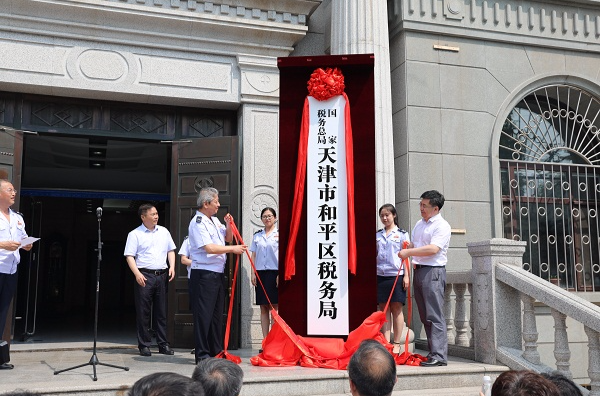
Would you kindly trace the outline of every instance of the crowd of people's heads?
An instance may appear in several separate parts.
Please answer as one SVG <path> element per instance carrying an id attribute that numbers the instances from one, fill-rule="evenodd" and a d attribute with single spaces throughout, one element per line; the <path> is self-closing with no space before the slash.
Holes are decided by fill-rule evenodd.
<path id="1" fill-rule="evenodd" d="M 583 396 L 578 387 L 572 380 L 557 372 L 539 374 L 533 371 L 523 370 L 520 371 L 510 370 L 499 375 L 493 385 L 491 392 L 492 396 Z"/>
<path id="2" fill-rule="evenodd" d="M 191 378 L 180 374 L 169 372 L 161 372 L 150 374 L 136 381 L 129 392 L 129 396 L 237 396 L 240 394 L 243 378 L 243 372 L 238 365 L 228 360 L 217 358 L 208 358 L 200 361 L 196 367 Z"/>

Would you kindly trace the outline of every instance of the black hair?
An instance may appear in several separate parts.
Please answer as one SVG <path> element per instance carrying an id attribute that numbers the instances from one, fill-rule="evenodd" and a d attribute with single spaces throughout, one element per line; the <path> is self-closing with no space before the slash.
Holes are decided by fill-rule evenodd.
<path id="1" fill-rule="evenodd" d="M 190 378 L 177 373 L 167 372 L 159 372 L 144 376 L 134 383 L 128 394 L 130 396 L 190 396 L 194 395 L 204 396 L 205 394 L 202 384 L 194 381 Z"/>
<path id="2" fill-rule="evenodd" d="M 441 210 L 444 204 L 445 200 L 444 196 L 436 190 L 430 190 L 423 193 L 420 198 L 423 199 L 427 199 L 429 200 L 429 204 L 433 207 L 438 207 L 440 211 Z"/>
<path id="3" fill-rule="evenodd" d="M 582 393 L 578 386 L 570 379 L 564 375 L 557 371 L 549 373 L 541 373 L 541 375 L 555 384 L 559 388 L 561 396 L 582 396 Z"/>
<path id="4" fill-rule="evenodd" d="M 141 205 L 140 206 L 138 210 L 138 216 L 140 216 L 145 215 L 147 211 L 155 207 L 156 206 L 150 203 L 146 203 Z"/>
<path id="5" fill-rule="evenodd" d="M 394 217 L 394 224 L 399 227 L 397 212 L 395 207 L 394 206 L 394 205 L 388 203 L 381 206 L 378 213 L 381 214 L 382 210 L 386 209 L 390 211 Z"/>
<path id="6" fill-rule="evenodd" d="M 267 210 L 271 212 L 275 218 L 277 217 L 276 210 L 271 207 L 266 207 L 262 209 L 261 213 L 261 217 Z"/>
<path id="7" fill-rule="evenodd" d="M 561 396 L 558 388 L 554 383 L 535 372 L 527 370 L 516 371 L 516 369 L 504 372 L 498 376 L 493 385 L 491 392 L 492 396 Z"/>

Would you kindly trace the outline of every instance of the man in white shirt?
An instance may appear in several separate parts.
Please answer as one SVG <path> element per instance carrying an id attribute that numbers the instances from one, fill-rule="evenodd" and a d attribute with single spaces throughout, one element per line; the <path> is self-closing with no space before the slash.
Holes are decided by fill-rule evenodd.
<path id="1" fill-rule="evenodd" d="M 418 308 L 421 321 L 424 326 L 428 341 L 429 349 L 428 360 L 420 364 L 425 367 L 447 366 L 447 352 L 448 348 L 446 323 L 444 315 L 444 295 L 446 283 L 446 273 L 447 255 L 451 234 L 451 228 L 448 222 L 439 213 L 444 204 L 444 196 L 436 190 L 426 191 L 421 195 L 420 208 L 422 219 L 417 222 L 412 233 L 412 242 L 407 249 L 402 249 L 398 255 L 402 260 L 412 256 L 414 272 L 413 284 L 415 300 Z"/>
<path id="2" fill-rule="evenodd" d="M 153 317 L 156 324 L 156 337 L 160 354 L 173 355 L 166 336 L 167 322 L 167 311 L 168 283 L 174 278 L 175 252 L 176 246 L 168 230 L 158 224 L 158 212 L 152 204 L 142 204 L 138 211 L 142 224 L 128 234 L 124 253 L 128 265 L 135 277 L 134 301 L 135 299 L 138 346 L 141 356 L 150 356 L 151 335 L 149 331 L 151 317 Z M 152 316 L 149 314 L 152 307 Z"/>
<path id="3" fill-rule="evenodd" d="M 16 289 L 18 279 L 17 268 L 20 261 L 20 248 L 28 251 L 32 248 L 31 244 L 25 246 L 21 246 L 21 240 L 27 237 L 24 220 L 21 215 L 10 208 L 15 202 L 16 191 L 11 183 L 5 179 L 0 179 L 0 212 L 3 214 L 0 217 L 0 336 L 3 332 L 7 321 L 9 307 Z M 0 365 L 0 369 L 12 369 L 13 365 L 6 362 Z"/>
<path id="4" fill-rule="evenodd" d="M 190 222 L 188 229 L 189 241 L 189 254 L 192 261 L 190 279 L 190 295 L 194 320 L 195 352 L 196 365 L 200 360 L 215 356 L 223 350 L 223 344 L 222 323 L 225 297 L 224 272 L 227 253 L 242 254 L 247 250 L 247 245 L 226 245 L 234 239 L 228 218 L 232 220 L 230 214 L 225 215 L 226 226 L 221 223 L 216 216 L 220 205 L 218 192 L 215 188 L 209 187 L 200 190 L 197 200 L 198 210 Z"/>

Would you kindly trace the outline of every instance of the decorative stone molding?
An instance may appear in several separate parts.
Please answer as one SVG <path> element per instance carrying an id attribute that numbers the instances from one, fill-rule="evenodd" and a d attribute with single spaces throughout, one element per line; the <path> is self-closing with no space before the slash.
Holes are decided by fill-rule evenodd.
<path id="1" fill-rule="evenodd" d="M 264 9 L 265 2 L 253 1 L 244 1 L 248 6 L 234 6 L 227 4 L 204 1 L 188 0 L 153 0 L 149 1 L 143 0 L 100 0 L 105 3 L 110 3 L 129 4 L 139 6 L 144 6 L 150 8 L 160 8 L 166 10 L 174 10 L 195 13 L 209 14 L 228 17 L 270 21 L 300 25 L 305 25 L 307 20 L 307 15 L 319 5 L 322 0 L 296 1 L 289 1 L 281 0 L 270 3 L 271 7 L 277 5 L 277 9 Z"/>
<path id="2" fill-rule="evenodd" d="M 238 55 L 237 59 L 241 74 L 240 89 L 242 103 L 256 103 L 277 105 L 279 98 L 279 75 L 277 67 L 277 59 L 273 57 L 265 57 L 246 55 Z"/>
<path id="3" fill-rule="evenodd" d="M 266 207 L 271 207 L 278 212 L 278 199 L 277 192 L 272 188 L 261 188 L 254 191 L 251 206 L 251 219 L 252 225 L 258 228 L 263 228 L 264 226 L 260 218 L 262 209 Z M 246 241 L 249 243 L 250 241 Z"/>
<path id="4" fill-rule="evenodd" d="M 532 43 L 564 48 L 566 42 L 570 42 L 570 49 L 576 49 L 600 52 L 600 8 L 597 2 L 593 0 L 573 2 L 525 2 L 514 0 L 491 1 L 485 0 L 389 0 L 390 37 L 403 30 L 426 31 L 451 35 L 497 39 L 503 41 Z"/>
<path id="5" fill-rule="evenodd" d="M 75 41 L 102 43 L 115 46 L 137 46 L 163 50 L 222 54 L 247 53 L 268 56 L 288 56 L 294 45 L 304 37 L 307 31 L 307 18 L 319 4 L 321 0 L 290 1 L 286 0 L 275 2 L 277 9 L 263 9 L 256 5 L 265 3 L 253 0 L 237 1 L 248 5 L 234 7 L 226 4 L 194 1 L 150 0 L 46 0 L 42 2 L 31 0 L 4 0 L 5 4 L 0 10 L 0 36 L 20 34 L 33 37 L 35 41 L 50 41 L 59 44 L 63 41 L 71 44 Z"/>

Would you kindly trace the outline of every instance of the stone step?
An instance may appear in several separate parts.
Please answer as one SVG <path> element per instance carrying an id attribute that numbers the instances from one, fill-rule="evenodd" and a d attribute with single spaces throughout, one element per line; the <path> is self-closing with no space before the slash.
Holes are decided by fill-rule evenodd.
<path id="1" fill-rule="evenodd" d="M 501 366 L 485 365 L 457 358 L 450 358 L 448 366 L 431 368 L 401 366 L 397 367 L 398 379 L 395 389 L 394 395 L 456 395 L 467 396 L 471 394 L 476 396 L 485 374 L 489 375 L 494 379 L 508 368 Z M 350 395 L 349 381 L 346 371 L 341 371 L 295 367 L 289 368 L 270 369 L 257 376 L 252 375 L 244 369 L 246 374 L 242 391 L 242 396 L 267 396 L 284 395 L 288 396 L 341 395 Z M 465 389 L 476 392 L 472 393 L 461 393 Z M 252 368 L 250 371 L 265 370 L 260 368 Z"/>
<path id="2" fill-rule="evenodd" d="M 92 355 L 91 349 L 70 349 L 65 343 L 51 347 L 11 352 L 11 361 L 16 369 L 0 374 L 0 394 L 18 389 L 28 390 L 46 395 L 90 395 L 95 396 L 124 395 L 134 382 L 148 374 L 161 371 L 174 372 L 191 377 L 194 368 L 193 357 L 188 350 L 177 350 L 174 356 L 158 355 L 155 350 L 151 357 L 140 357 L 136 348 L 128 346 L 98 349 L 97 358 L 102 363 L 129 367 L 127 371 L 100 365 L 96 367 L 98 381 L 92 381 L 93 366 L 89 365 L 54 375 L 55 371 L 86 363 Z M 240 396 L 327 396 L 348 395 L 350 391 L 347 372 L 343 370 L 305 368 L 300 366 L 271 368 L 251 366 L 248 359 L 258 351 L 248 350 L 229 351 L 242 358 L 241 366 L 244 372 L 244 383 Z M 493 379 L 508 368 L 501 366 L 488 365 L 460 358 L 450 357 L 448 366 L 430 368 L 398 366 L 398 381 L 395 388 L 394 396 L 415 395 L 476 396 L 484 374 L 491 375 Z"/>

